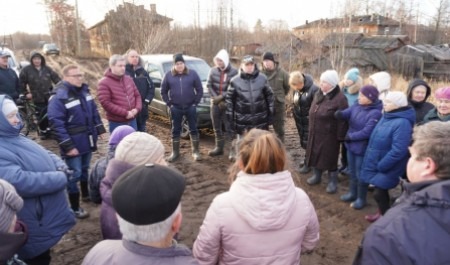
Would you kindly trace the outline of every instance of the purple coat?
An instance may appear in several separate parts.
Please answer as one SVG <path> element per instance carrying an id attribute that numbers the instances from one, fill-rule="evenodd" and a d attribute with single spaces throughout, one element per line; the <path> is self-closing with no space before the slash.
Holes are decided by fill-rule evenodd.
<path id="1" fill-rule="evenodd" d="M 337 111 L 337 117 L 344 120 L 348 121 L 349 127 L 345 139 L 345 145 L 347 149 L 356 155 L 363 156 L 366 150 L 370 136 L 373 130 L 378 122 L 381 118 L 382 114 L 382 101 L 378 100 L 379 101 L 373 103 L 369 105 L 361 105 L 357 102 L 350 107 L 342 111 Z"/>
<path id="2" fill-rule="evenodd" d="M 119 229 L 116 213 L 113 207 L 112 202 L 112 188 L 115 181 L 119 178 L 121 174 L 134 167 L 134 165 L 115 159 L 109 161 L 106 171 L 105 176 L 102 181 L 100 187 L 100 191 L 102 199 L 100 218 L 101 229 L 102 235 L 104 239 L 121 239 L 122 235 Z"/>

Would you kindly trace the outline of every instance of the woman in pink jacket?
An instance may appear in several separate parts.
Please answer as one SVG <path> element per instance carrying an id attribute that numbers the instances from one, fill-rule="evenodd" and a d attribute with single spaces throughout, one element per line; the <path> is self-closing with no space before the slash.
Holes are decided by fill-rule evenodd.
<path id="1" fill-rule="evenodd" d="M 286 265 L 293 264 L 298 265 L 300 261 L 300 253 L 312 251 L 319 241 L 319 225 L 315 210 L 309 198 L 303 190 L 295 187 L 291 174 L 287 169 L 287 155 L 282 143 L 274 134 L 264 130 L 252 129 L 243 139 L 239 149 L 239 155 L 236 164 L 240 170 L 231 186 L 229 191 L 219 195 L 214 199 L 207 212 L 199 233 L 193 247 L 193 254 L 200 264 L 244 264 L 248 265 L 281 264 Z"/>

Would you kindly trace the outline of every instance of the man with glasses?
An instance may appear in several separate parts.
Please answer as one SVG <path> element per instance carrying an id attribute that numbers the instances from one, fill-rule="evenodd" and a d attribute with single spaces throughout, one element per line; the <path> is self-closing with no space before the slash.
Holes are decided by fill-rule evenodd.
<path id="1" fill-rule="evenodd" d="M 253 128 L 269 130 L 269 126 L 273 123 L 273 117 L 274 95 L 266 76 L 257 69 L 253 56 L 247 55 L 243 57 L 239 74 L 232 79 L 225 98 L 227 107 L 226 113 L 229 121 L 231 130 L 235 132 L 238 138 L 235 148 L 231 148 L 229 160 L 234 160 L 236 155 L 236 148 L 240 140 L 245 132 Z"/>
<path id="2" fill-rule="evenodd" d="M 87 84 L 83 83 L 83 79 L 84 75 L 76 65 L 68 65 L 63 68 L 63 81 L 58 84 L 56 88 L 56 94 L 49 99 L 48 116 L 51 127 L 55 134 L 60 148 L 62 157 L 64 158 L 68 167 L 72 171 L 68 180 L 68 190 L 70 205 L 77 218 L 86 218 L 90 215 L 81 208 L 79 199 L 80 193 L 77 184 L 80 180 L 81 195 L 83 201 L 88 201 L 88 170 L 90 163 L 92 154 L 97 148 L 97 137 L 104 139 L 103 135 L 106 131 L 103 125 L 95 103 L 91 95 Z"/>

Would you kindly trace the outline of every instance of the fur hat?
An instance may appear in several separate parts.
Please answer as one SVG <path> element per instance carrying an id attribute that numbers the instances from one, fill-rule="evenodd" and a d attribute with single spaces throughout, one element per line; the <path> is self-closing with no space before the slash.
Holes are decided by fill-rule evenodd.
<path id="1" fill-rule="evenodd" d="M 391 91 L 386 95 L 385 100 L 389 100 L 392 103 L 398 107 L 404 107 L 408 105 L 407 97 L 406 96 L 403 92 L 397 91 Z"/>
<path id="2" fill-rule="evenodd" d="M 133 132 L 122 139 L 118 145 L 115 152 L 115 158 L 121 161 L 126 162 L 133 165 L 140 165 L 148 163 L 153 163 L 166 165 L 164 158 L 164 153 L 165 151 L 164 146 L 159 139 L 147 133 L 143 132 Z"/>
<path id="3" fill-rule="evenodd" d="M 19 210 L 23 207 L 23 201 L 21 197 L 17 193 L 15 189 L 11 184 L 4 180 L 0 179 L 0 232 L 4 233 L 8 232 L 12 224 L 14 217 Z"/>
<path id="4" fill-rule="evenodd" d="M 14 111 L 17 111 L 18 109 L 18 108 L 15 103 L 11 99 L 7 98 L 6 97 L 3 101 L 2 107 L 2 111 L 5 116 L 9 114 Z"/>
<path id="5" fill-rule="evenodd" d="M 321 74 L 320 79 L 322 81 L 324 81 L 328 83 L 334 88 L 339 82 L 339 78 L 338 73 L 334 70 L 327 70 Z"/>
<path id="6" fill-rule="evenodd" d="M 112 190 L 112 200 L 113 206 L 119 216 L 126 221 L 136 225 L 148 225 L 164 221 L 174 213 L 178 206 L 185 188 L 185 178 L 181 173 L 174 169 L 165 166 L 150 164 L 146 164 L 132 168 L 121 175 L 115 183 Z"/>
<path id="7" fill-rule="evenodd" d="M 377 101 L 379 96 L 379 92 L 377 88 L 374 86 L 370 85 L 366 85 L 361 88 L 360 93 L 361 93 L 369 99 L 370 99 L 372 103 Z"/>
<path id="8" fill-rule="evenodd" d="M 435 98 L 437 99 L 441 99 L 450 100 L 450 87 L 444 87 L 437 89 L 435 93 Z"/>
<path id="9" fill-rule="evenodd" d="M 128 125 L 121 125 L 114 129 L 110 136 L 109 141 L 109 145 L 113 145 L 114 146 L 118 145 L 123 138 L 132 133 L 136 130 L 132 127 Z"/>
<path id="10" fill-rule="evenodd" d="M 182 54 L 180 53 L 176 54 L 174 54 L 173 57 L 173 62 L 175 63 L 180 62 L 180 61 L 184 63 L 185 62 Z"/>
<path id="11" fill-rule="evenodd" d="M 345 75 L 345 79 L 347 79 L 353 81 L 355 84 L 358 80 L 359 75 L 360 77 L 360 73 L 358 68 L 351 68 L 350 71 L 349 69 Z"/>
<path id="12" fill-rule="evenodd" d="M 264 60 L 269 60 L 275 62 L 274 56 L 273 53 L 269 52 L 265 52 L 262 57 L 264 62 Z"/>

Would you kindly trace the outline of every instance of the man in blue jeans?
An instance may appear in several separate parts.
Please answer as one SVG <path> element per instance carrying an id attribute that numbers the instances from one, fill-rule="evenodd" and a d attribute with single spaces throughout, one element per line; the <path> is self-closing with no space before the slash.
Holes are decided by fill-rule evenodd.
<path id="1" fill-rule="evenodd" d="M 67 186 L 70 205 L 77 218 L 86 218 L 90 215 L 80 207 L 80 192 L 78 188 L 78 181 L 80 181 L 81 195 L 84 201 L 88 201 L 88 171 L 92 154 L 97 148 L 97 137 L 103 139 L 103 135 L 106 131 L 103 125 L 95 103 L 89 91 L 87 84 L 83 83 L 83 74 L 76 65 L 68 65 L 63 68 L 63 81 L 58 84 L 56 88 L 56 94 L 50 98 L 48 108 L 48 116 L 51 127 L 55 133 L 59 145 L 61 150 L 61 154 L 70 170 L 74 173 L 69 177 Z"/>
<path id="2" fill-rule="evenodd" d="M 182 119 L 184 115 L 188 121 L 192 150 L 192 155 L 195 162 L 201 160 L 199 149 L 199 133 L 197 129 L 197 122 L 196 107 L 199 103 L 203 95 L 203 90 L 200 78 L 194 70 L 187 68 L 182 54 L 174 54 L 174 67 L 164 75 L 161 86 L 161 94 L 164 101 L 170 109 L 170 112 L 172 124 L 172 152 L 171 156 L 167 158 L 167 162 L 173 162 L 179 158 L 180 138 L 182 127 Z"/>

